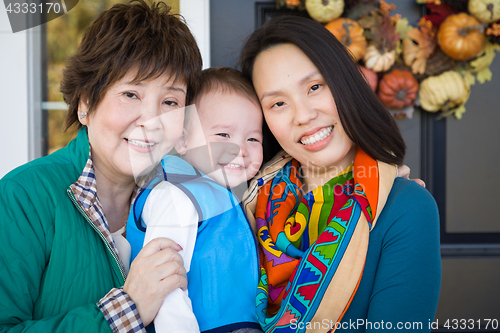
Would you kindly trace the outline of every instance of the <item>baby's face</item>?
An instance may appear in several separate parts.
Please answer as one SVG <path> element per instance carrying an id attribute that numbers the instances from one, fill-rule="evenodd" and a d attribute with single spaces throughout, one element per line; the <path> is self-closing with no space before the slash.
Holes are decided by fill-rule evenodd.
<path id="1" fill-rule="evenodd" d="M 262 133 L 263 116 L 259 105 L 242 94 L 233 92 L 211 92 L 201 96 L 196 106 L 201 126 L 201 131 L 194 121 L 188 122 L 186 129 L 186 141 L 188 150 L 184 158 L 189 163 L 222 185 L 233 188 L 252 178 L 259 170 L 263 160 Z M 195 149 L 194 148 L 208 145 L 208 150 L 204 148 Z"/>

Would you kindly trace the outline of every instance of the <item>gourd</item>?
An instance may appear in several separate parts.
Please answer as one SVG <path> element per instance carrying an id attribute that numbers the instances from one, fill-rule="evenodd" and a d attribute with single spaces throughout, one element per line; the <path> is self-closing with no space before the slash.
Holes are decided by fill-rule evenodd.
<path id="1" fill-rule="evenodd" d="M 367 47 L 367 50 L 364 56 L 364 62 L 366 67 L 376 72 L 381 72 L 389 70 L 394 63 L 396 58 L 396 52 L 395 50 L 384 52 L 385 51 L 380 52 L 375 45 L 371 44 Z"/>
<path id="2" fill-rule="evenodd" d="M 484 23 L 487 24 L 500 20 L 500 0 L 469 0 L 468 5 L 468 12 L 473 15 L 479 20 Z"/>
<path id="3" fill-rule="evenodd" d="M 372 70 L 360 65 L 358 65 L 359 70 L 364 74 L 365 79 L 370 86 L 373 91 L 375 91 L 377 90 L 378 82 L 378 75 L 373 71 Z"/>
<path id="4" fill-rule="evenodd" d="M 337 18 L 324 26 L 345 46 L 350 50 L 355 62 L 359 61 L 365 53 L 367 48 L 367 43 L 366 39 L 364 35 L 364 30 L 359 23 L 353 20 L 346 18 Z"/>
<path id="5" fill-rule="evenodd" d="M 401 70 L 395 69 L 383 76 L 379 83 L 378 90 L 378 95 L 383 104 L 387 107 L 393 109 L 400 109 L 413 104 L 416 98 L 419 86 L 418 82 L 412 73 L 406 70 Z"/>
<path id="6" fill-rule="evenodd" d="M 310 17 L 316 21 L 321 23 L 325 23 L 329 22 L 338 17 L 343 13 L 344 7 L 344 0 L 306 0 L 305 5 L 307 11 Z"/>
<path id="7" fill-rule="evenodd" d="M 440 110 L 444 111 L 455 108 L 463 104 L 467 101 L 470 91 L 463 77 L 457 71 L 448 71 L 436 76 L 432 76 L 425 79 L 420 83 L 419 94 L 419 102 L 421 107 L 425 110 L 431 112 L 436 112 Z"/>
<path id="8" fill-rule="evenodd" d="M 479 21 L 467 13 L 461 12 L 461 13 L 449 15 L 441 24 L 437 34 L 437 40 L 439 45 L 443 52 L 451 58 L 456 60 L 463 61 L 469 60 L 475 57 L 482 49 L 486 40 L 485 34 L 483 32 L 484 28 Z"/>

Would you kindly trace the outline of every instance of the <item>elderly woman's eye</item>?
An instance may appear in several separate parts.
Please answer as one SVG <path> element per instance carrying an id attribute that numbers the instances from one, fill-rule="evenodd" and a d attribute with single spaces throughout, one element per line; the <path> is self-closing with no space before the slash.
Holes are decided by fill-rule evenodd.
<path id="1" fill-rule="evenodd" d="M 164 102 L 166 105 L 171 106 L 176 106 L 179 104 L 175 101 L 171 100 L 168 100 Z"/>
<path id="2" fill-rule="evenodd" d="M 124 95 L 129 98 L 138 98 L 137 94 L 132 92 L 125 92 Z"/>

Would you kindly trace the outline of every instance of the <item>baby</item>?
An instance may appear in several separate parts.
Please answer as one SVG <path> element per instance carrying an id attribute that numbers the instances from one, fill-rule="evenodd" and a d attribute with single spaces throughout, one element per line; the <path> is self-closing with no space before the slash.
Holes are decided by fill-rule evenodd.
<path id="1" fill-rule="evenodd" d="M 252 86 L 237 70 L 222 67 L 203 70 L 198 91 L 194 99 L 196 107 L 187 108 L 184 133 L 175 148 L 182 159 L 176 156 L 164 156 L 159 174 L 137 198 L 132 208 L 127 226 L 127 239 L 131 243 L 133 260 L 144 244 L 157 237 L 171 238 L 184 248 L 181 253 L 188 276 L 188 293 L 178 289 L 167 296 L 154 321 L 156 332 L 176 331 L 191 332 L 215 330 L 219 332 L 237 331 L 252 332 L 261 332 L 255 313 L 255 300 L 258 281 L 258 263 L 256 239 L 238 199 L 246 188 L 247 181 L 258 172 L 263 160 L 262 135 L 263 119 L 259 103 Z"/>
<path id="2" fill-rule="evenodd" d="M 197 117 L 194 109 L 187 109 L 186 114 L 186 123 L 184 135 L 181 141 L 183 159 L 225 187 L 232 188 L 244 184 L 256 174 L 260 168 L 263 159 L 262 136 L 262 128 L 263 118 L 259 102 L 251 84 L 244 79 L 238 71 L 225 67 L 209 68 L 203 71 L 198 94 L 195 103 L 198 112 Z"/>

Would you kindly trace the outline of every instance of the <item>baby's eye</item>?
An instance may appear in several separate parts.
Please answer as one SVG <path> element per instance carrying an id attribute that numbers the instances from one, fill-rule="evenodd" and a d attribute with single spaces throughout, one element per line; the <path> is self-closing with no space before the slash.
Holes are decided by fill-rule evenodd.
<path id="1" fill-rule="evenodd" d="M 271 108 L 277 106 L 275 107 L 280 107 L 284 105 L 285 103 L 281 101 L 279 102 L 278 102 L 272 105 Z"/>
<path id="2" fill-rule="evenodd" d="M 248 141 L 255 142 L 260 142 L 258 139 L 254 138 L 249 138 Z"/>
<path id="3" fill-rule="evenodd" d="M 319 89 L 321 85 L 320 84 L 316 84 L 312 86 L 311 87 L 309 90 L 311 92 Z"/>
<path id="4" fill-rule="evenodd" d="M 230 138 L 229 134 L 225 133 L 220 133 L 216 134 L 216 135 L 226 138 Z"/>
<path id="5" fill-rule="evenodd" d="M 125 92 L 124 95 L 129 98 L 138 98 L 137 94 L 133 92 Z"/>

